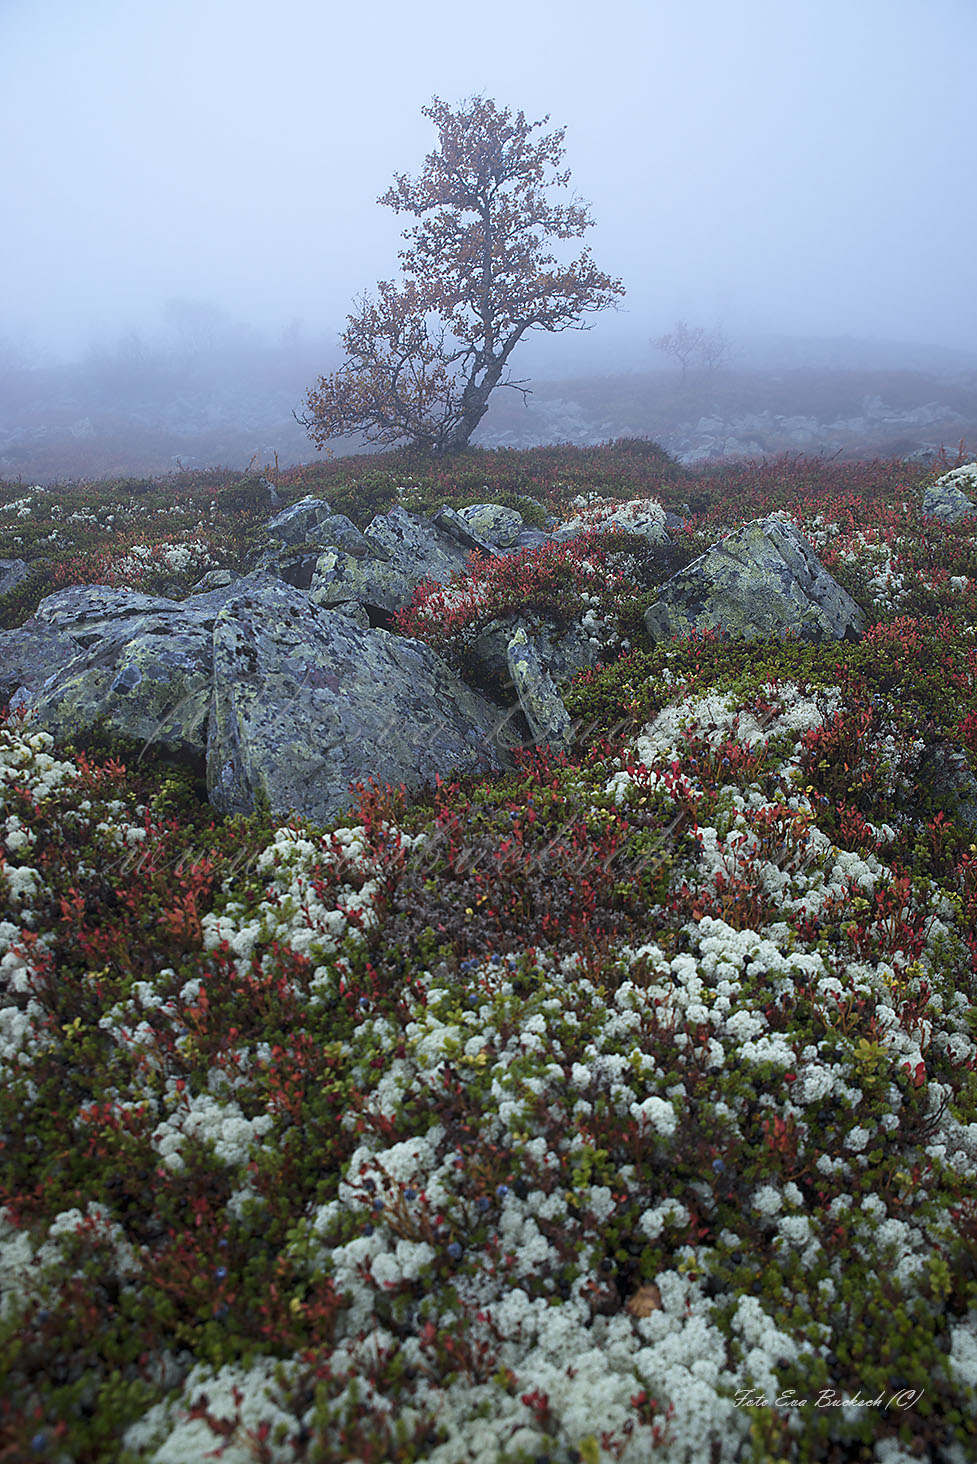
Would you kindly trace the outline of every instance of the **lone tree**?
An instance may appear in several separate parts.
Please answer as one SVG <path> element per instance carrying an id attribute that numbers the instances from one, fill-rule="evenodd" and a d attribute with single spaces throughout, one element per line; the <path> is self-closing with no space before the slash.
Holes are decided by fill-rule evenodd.
<path id="1" fill-rule="evenodd" d="M 363 296 L 342 337 L 347 359 L 338 372 L 322 377 L 306 396 L 307 414 L 299 418 L 318 448 L 333 439 L 360 433 L 370 443 L 384 445 L 406 442 L 437 455 L 463 450 L 486 411 L 490 395 L 500 385 L 527 390 L 507 376 L 509 357 L 528 330 L 586 329 L 579 317 L 611 307 L 624 286 L 597 269 L 587 249 L 565 266 L 546 250 L 550 241 L 579 238 L 592 223 L 584 202 L 551 203 L 548 191 L 568 186 L 569 171 L 556 171 L 563 157 L 564 128 L 534 136 L 550 119 L 528 123 L 523 113 L 500 109 L 492 99 L 472 98 L 454 111 L 436 97 L 421 113 L 436 125 L 440 138 L 417 180 L 400 174 L 378 203 L 422 220 L 404 231 L 400 282 L 380 281 L 376 300 Z"/>
<path id="2" fill-rule="evenodd" d="M 700 327 L 690 328 L 685 321 L 678 321 L 670 332 L 659 337 L 651 342 L 654 348 L 670 356 L 680 364 L 683 383 L 686 379 L 690 363 L 697 359 L 706 370 L 713 371 L 727 362 L 732 352 L 731 345 L 722 328 L 718 327 L 708 334 Z"/>

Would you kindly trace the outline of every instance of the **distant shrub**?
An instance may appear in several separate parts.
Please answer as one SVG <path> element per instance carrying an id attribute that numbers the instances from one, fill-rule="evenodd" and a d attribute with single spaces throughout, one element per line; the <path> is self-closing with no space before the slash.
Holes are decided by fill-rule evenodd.
<path id="1" fill-rule="evenodd" d="M 218 508 L 225 513 L 236 514 L 253 514 L 270 512 L 274 508 L 272 487 L 264 480 L 257 477 L 246 477 L 231 485 L 218 490 L 217 497 Z"/>

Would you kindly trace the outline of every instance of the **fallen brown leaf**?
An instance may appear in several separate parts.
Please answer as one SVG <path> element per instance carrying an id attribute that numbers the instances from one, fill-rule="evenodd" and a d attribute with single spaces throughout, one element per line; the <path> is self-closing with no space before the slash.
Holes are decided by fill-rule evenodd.
<path id="1" fill-rule="evenodd" d="M 630 1314 L 637 1317 L 644 1317 L 661 1308 L 662 1304 L 660 1290 L 654 1283 L 646 1283 L 641 1286 L 638 1291 L 631 1296 L 625 1304 L 625 1310 Z"/>

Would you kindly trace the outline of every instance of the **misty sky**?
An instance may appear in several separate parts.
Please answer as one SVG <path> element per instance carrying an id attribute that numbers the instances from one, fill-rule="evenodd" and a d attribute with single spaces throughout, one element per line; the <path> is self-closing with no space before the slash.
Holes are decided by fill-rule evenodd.
<path id="1" fill-rule="evenodd" d="M 402 219 L 375 203 L 397 172 L 416 173 L 437 135 L 419 109 L 436 94 L 451 104 L 478 93 L 566 128 L 566 163 L 597 224 L 587 237 L 599 266 L 625 281 L 624 315 L 602 317 L 590 341 L 646 341 L 680 319 L 726 331 L 867 337 L 945 344 L 977 353 L 977 122 L 973 111 L 977 10 L 974 0 L 680 0 L 499 0 L 473 7 L 432 0 L 340 4 L 317 0 L 0 0 L 0 117 L 3 129 L 3 227 L 0 231 L 0 335 L 47 357 L 72 355 L 136 327 L 152 338 L 163 330 L 167 300 L 206 301 L 273 336 L 294 320 L 310 333 L 338 333 L 355 296 L 394 273 Z"/>

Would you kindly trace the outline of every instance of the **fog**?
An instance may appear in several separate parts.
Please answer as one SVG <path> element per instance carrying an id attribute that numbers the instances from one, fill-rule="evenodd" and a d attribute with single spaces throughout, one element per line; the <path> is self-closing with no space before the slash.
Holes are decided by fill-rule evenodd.
<path id="1" fill-rule="evenodd" d="M 357 294 L 394 274 L 402 219 L 375 203 L 396 172 L 416 173 L 437 135 L 419 109 L 436 94 L 453 103 L 476 93 L 566 128 L 566 157 L 576 192 L 591 203 L 595 226 L 586 237 L 598 264 L 628 287 L 622 311 L 601 316 L 592 333 L 565 335 L 523 352 L 523 364 L 579 369 L 651 363 L 649 340 L 682 318 L 740 339 L 775 335 L 887 340 L 977 351 L 977 293 L 972 284 L 977 212 L 972 73 L 977 46 L 977 11 L 970 0 L 789 0 L 607 0 L 601 5 L 503 0 L 471 10 L 437 0 L 347 6 L 306 0 L 0 0 L 6 226 L 0 231 L 1 335 L 8 355 L 39 363 L 78 358 L 135 332 L 141 342 L 179 339 L 178 310 L 189 303 L 268 340 L 334 341 Z"/>

